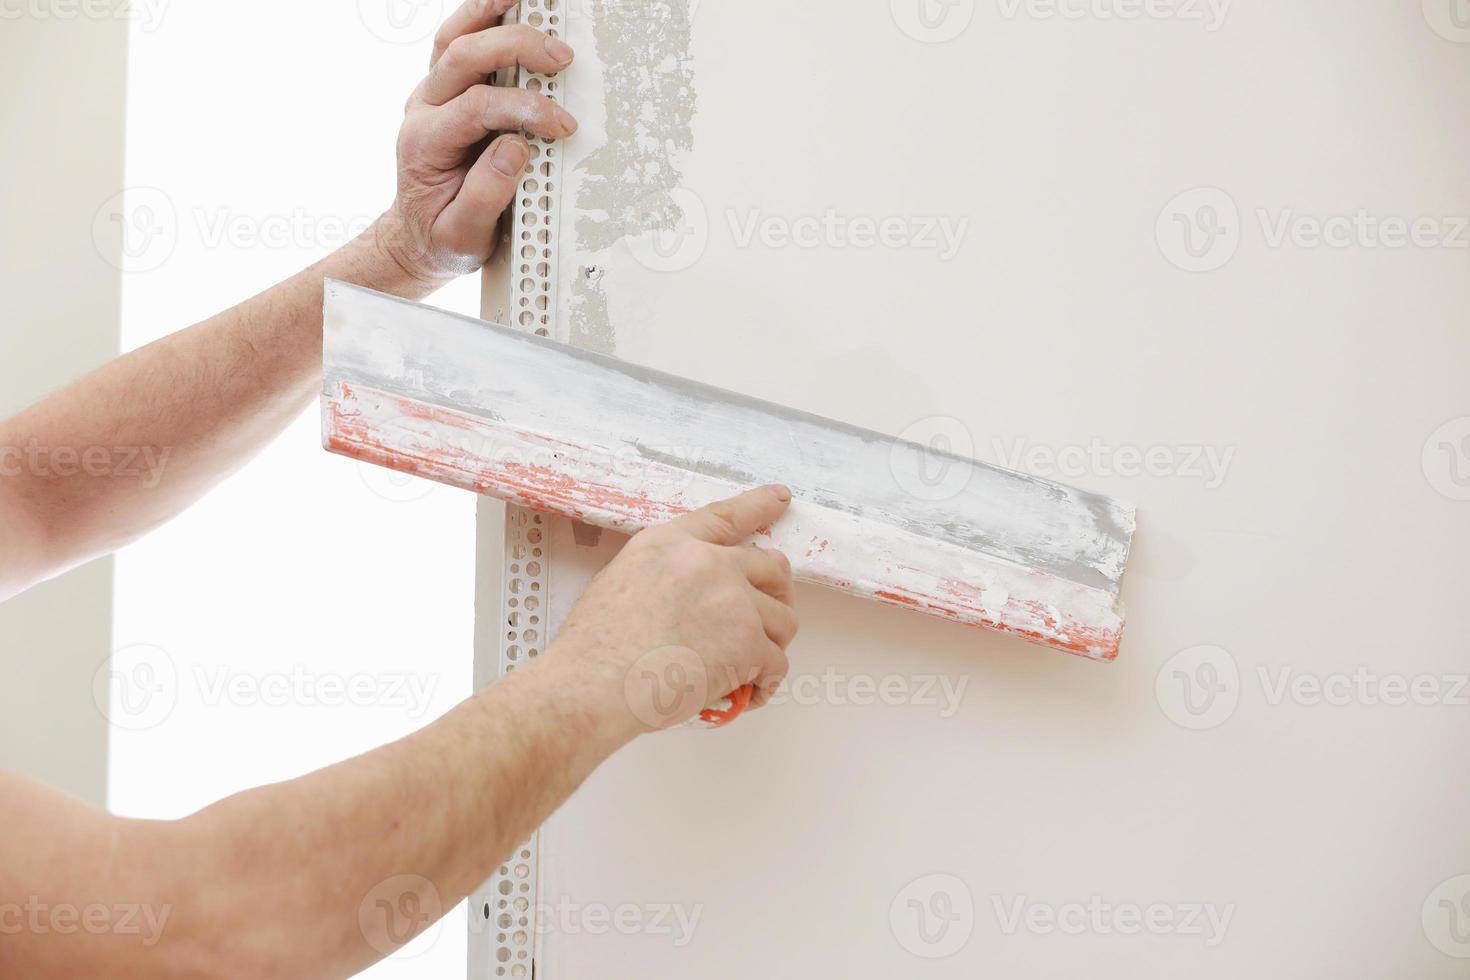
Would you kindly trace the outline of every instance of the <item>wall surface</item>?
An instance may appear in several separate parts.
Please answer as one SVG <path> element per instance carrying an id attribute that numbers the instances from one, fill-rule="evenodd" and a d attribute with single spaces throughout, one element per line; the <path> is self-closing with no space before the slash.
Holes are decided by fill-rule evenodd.
<path id="1" fill-rule="evenodd" d="M 1470 567 L 1470 351 L 1466 160 L 1470 38 L 1445 4 L 987 3 L 798 4 L 762 11 L 724 3 L 626 5 L 576 4 L 569 100 L 584 126 L 570 144 L 564 313 L 574 340 L 645 364 L 1124 497 L 1138 504 L 1141 523 L 1125 593 L 1131 620 L 1120 661 L 1106 667 L 818 590 L 803 590 L 791 690 L 779 704 L 720 733 L 679 732 L 645 739 L 600 771 L 545 831 L 543 976 L 786 977 L 1461 976 L 1470 941 L 1470 784 L 1463 778 Z M 563 562 L 570 540 L 553 540 L 553 596 Z"/>
<path id="2" fill-rule="evenodd" d="M 78 5 L 8 5 L 0 36 L 0 132 L 7 134 L 0 193 L 0 272 L 5 311 L 0 330 L 0 415 L 12 413 L 117 354 L 121 284 L 118 259 L 122 229 L 95 220 L 107 201 L 123 188 L 127 20 L 118 18 L 89 19 L 77 16 Z M 0 606 L 0 767 L 20 771 L 99 805 L 106 801 L 108 726 L 93 699 L 93 675 L 111 651 L 112 560 L 91 564 Z"/>

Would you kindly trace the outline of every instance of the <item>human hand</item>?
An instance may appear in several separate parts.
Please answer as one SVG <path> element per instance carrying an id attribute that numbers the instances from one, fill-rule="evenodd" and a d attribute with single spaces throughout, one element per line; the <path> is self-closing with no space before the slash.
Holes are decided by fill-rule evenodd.
<path id="1" fill-rule="evenodd" d="M 556 73 L 571 64 L 574 51 L 561 40 L 527 25 L 499 25 L 500 18 L 515 0 L 469 0 L 448 19 L 436 37 L 429 75 L 410 96 L 398 142 L 398 188 L 395 203 L 374 228 L 377 243 L 409 277 L 429 290 L 480 268 L 494 254 L 499 218 L 514 197 L 521 174 L 530 159 L 530 148 L 520 132 L 554 140 L 571 135 L 578 126 L 571 114 L 541 93 L 487 84 L 489 73 L 517 66 L 542 74 Z"/>
<path id="2" fill-rule="evenodd" d="M 563 671 L 579 690 L 592 685 L 611 722 L 628 726 L 635 733 L 671 727 L 690 720 L 743 685 L 754 686 L 753 708 L 765 705 L 790 670 L 786 651 L 800 627 L 793 607 L 791 565 L 784 555 L 743 542 L 781 517 L 790 504 L 790 492 L 783 487 L 764 487 L 693 512 L 667 524 L 640 532 L 594 581 L 541 661 L 544 668 Z"/>

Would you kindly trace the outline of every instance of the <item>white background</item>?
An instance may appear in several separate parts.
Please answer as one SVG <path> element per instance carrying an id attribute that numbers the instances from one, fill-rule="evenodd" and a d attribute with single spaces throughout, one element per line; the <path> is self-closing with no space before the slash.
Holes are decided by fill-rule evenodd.
<path id="1" fill-rule="evenodd" d="M 109 799 L 118 813 L 175 818 L 245 788 L 300 775 L 382 744 L 428 723 L 471 692 L 474 500 L 471 495 L 414 483 L 324 453 L 314 412 L 303 417 L 265 454 L 183 518 L 120 555 L 114 669 L 142 681 L 141 662 L 163 663 L 164 686 L 140 717 L 160 722 L 146 731 L 114 730 Z M 126 214 L 131 255 L 124 290 L 123 348 L 130 349 L 224 309 L 321 258 L 345 240 L 344 225 L 362 226 L 391 202 L 394 185 L 394 143 L 404 101 L 428 67 L 427 27 L 386 32 L 371 6 L 268 1 L 249 5 L 169 2 L 152 22 L 141 6 L 131 34 Z M 372 977 L 461 976 L 464 968 L 462 914 L 405 951 L 421 956 L 377 968 Z M 436 296 L 435 303 L 463 312 L 478 311 L 478 279 L 472 277 Z M 342 706 L 318 685 L 368 677 L 370 697 Z M 285 678 L 291 686 L 242 696 L 218 695 L 217 682 L 271 685 Z M 433 691 L 426 703 L 400 696 L 399 681 Z"/>

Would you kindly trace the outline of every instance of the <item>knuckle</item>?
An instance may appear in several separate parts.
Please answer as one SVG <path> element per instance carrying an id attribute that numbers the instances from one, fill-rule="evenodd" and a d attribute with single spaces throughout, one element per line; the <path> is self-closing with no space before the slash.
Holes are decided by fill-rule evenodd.
<path id="1" fill-rule="evenodd" d="M 733 534 L 737 529 L 735 506 L 725 500 L 711 505 L 707 509 L 708 519 L 713 526 L 721 532 L 727 534 Z"/>
<path id="2" fill-rule="evenodd" d="M 690 575 L 701 575 L 710 572 L 716 563 L 716 555 L 704 543 L 692 538 L 684 538 L 676 543 L 671 550 L 671 560 L 675 562 L 681 572 Z"/>
<path id="3" fill-rule="evenodd" d="M 528 24 L 515 24 L 500 28 L 507 33 L 508 40 L 512 42 L 517 50 L 523 53 L 536 50 L 545 44 L 546 36 L 544 32 Z"/>
<path id="4" fill-rule="evenodd" d="M 471 87 L 466 93 L 465 103 L 469 110 L 476 115 L 483 115 L 495 107 L 498 101 L 502 97 L 504 90 L 485 83 L 480 83 Z"/>
<path id="5" fill-rule="evenodd" d="M 745 619 L 740 628 L 739 635 L 742 646 L 749 650 L 756 650 L 771 643 L 766 633 L 764 625 L 758 615 Z"/>
<path id="6" fill-rule="evenodd" d="M 436 69 L 441 71 L 459 67 L 470 59 L 477 44 L 476 35 L 461 35 L 453 39 L 446 47 Z"/>
<path id="7" fill-rule="evenodd" d="M 423 147 L 423 137 L 417 126 L 406 125 L 400 133 L 398 141 L 398 153 L 401 160 L 413 160 L 421 155 Z"/>
<path id="8" fill-rule="evenodd" d="M 521 113 L 528 122 L 532 121 L 545 123 L 553 120 L 553 103 L 545 95 L 527 90 L 517 90 Z"/>

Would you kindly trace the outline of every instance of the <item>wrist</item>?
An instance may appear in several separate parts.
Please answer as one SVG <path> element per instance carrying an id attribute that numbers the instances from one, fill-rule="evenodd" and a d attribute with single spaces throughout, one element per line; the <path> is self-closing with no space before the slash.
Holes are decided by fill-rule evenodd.
<path id="1" fill-rule="evenodd" d="M 326 275 L 332 278 L 410 299 L 425 298 L 452 280 L 453 276 L 435 275 L 426 264 L 414 258 L 422 252 L 411 244 L 407 222 L 391 208 L 357 237 L 329 257 L 324 263 Z"/>
<path id="2" fill-rule="evenodd" d="M 575 637 L 564 635 L 548 647 L 537 660 L 517 671 L 533 697 L 555 714 L 557 722 L 572 737 L 597 756 L 596 764 L 648 731 L 637 719 L 628 705 L 621 676 L 614 677 L 593 651 L 578 649 Z"/>

